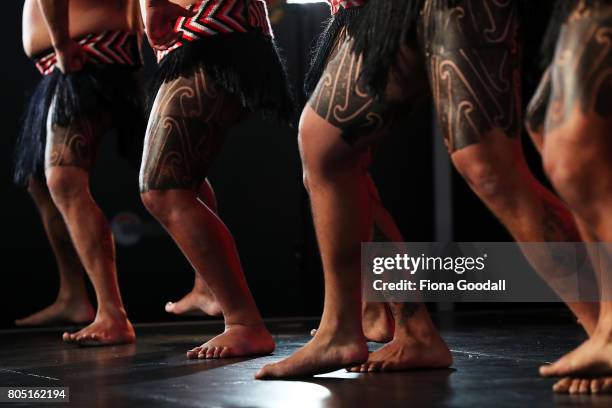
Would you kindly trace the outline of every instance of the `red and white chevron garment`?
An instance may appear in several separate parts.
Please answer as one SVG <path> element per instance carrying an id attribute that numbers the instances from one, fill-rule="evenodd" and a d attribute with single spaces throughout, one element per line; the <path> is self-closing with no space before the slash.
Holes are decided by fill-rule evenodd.
<path id="1" fill-rule="evenodd" d="M 265 0 L 205 0 L 197 2 L 187 8 L 196 12 L 195 16 L 188 18 L 183 17 L 178 19 L 173 30 L 182 34 L 181 39 L 167 50 L 156 52 L 158 62 L 172 51 L 190 42 L 214 35 L 238 32 L 244 33 L 253 28 L 259 28 L 264 35 L 274 37 L 270 24 Z"/>
<path id="2" fill-rule="evenodd" d="M 363 6 L 367 1 L 368 0 L 327 0 L 330 5 L 332 14 L 336 14 L 340 9 L 340 7 L 347 9 L 350 8 Z"/>
<path id="3" fill-rule="evenodd" d="M 82 47 L 84 51 L 86 59 L 86 63 L 99 64 L 113 64 L 135 66 L 140 66 L 142 62 L 139 45 L 141 37 L 140 35 L 132 32 L 118 31 L 107 31 L 99 34 L 90 34 L 77 41 Z M 54 50 L 43 56 L 35 59 L 35 63 L 38 69 L 43 75 L 47 75 L 53 72 L 57 63 L 57 57 Z"/>

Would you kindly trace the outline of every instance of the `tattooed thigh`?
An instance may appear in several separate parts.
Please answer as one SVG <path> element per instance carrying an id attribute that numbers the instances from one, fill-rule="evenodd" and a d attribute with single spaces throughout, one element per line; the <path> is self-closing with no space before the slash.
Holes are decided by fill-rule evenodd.
<path id="1" fill-rule="evenodd" d="M 45 156 L 45 164 L 46 168 L 57 166 L 73 166 L 89 171 L 94 163 L 97 148 L 102 137 L 106 132 L 110 124 L 108 114 L 101 112 L 95 117 L 90 116 L 75 119 L 66 125 L 61 126 L 53 122 L 53 111 L 56 103 L 52 103 L 49 112 L 47 122 L 47 138 Z"/>
<path id="2" fill-rule="evenodd" d="M 313 110 L 327 122 L 343 131 L 342 138 L 352 146 L 365 136 L 369 136 L 378 133 L 389 125 L 392 114 L 389 104 L 375 99 L 366 91 L 363 82 L 360 78 L 362 58 L 351 52 L 351 40 L 346 40 L 340 45 L 329 62 L 317 86 L 310 99 L 309 103 Z"/>
<path id="3" fill-rule="evenodd" d="M 186 189 L 196 191 L 204 180 L 212 161 L 220 149 L 230 127 L 239 120 L 243 112 L 243 107 L 236 98 L 219 89 L 209 80 L 203 68 L 195 68 L 193 74 L 188 77 L 180 77 L 175 80 L 162 85 L 157 95 L 149 121 L 145 143 L 144 155 L 140 175 L 140 187 L 143 192 L 150 190 Z"/>
<path id="4" fill-rule="evenodd" d="M 421 43 L 425 52 L 432 96 L 448 148 L 452 152 L 472 144 L 479 143 L 487 133 L 497 130 L 509 137 L 518 137 L 520 131 L 521 113 L 520 100 L 520 63 L 521 51 L 518 39 L 518 21 L 515 1 L 511 0 L 427 0 L 422 13 L 420 32 Z"/>
<path id="5" fill-rule="evenodd" d="M 612 111 L 612 7 L 579 10 L 572 15 L 561 31 L 555 55 L 552 71 L 552 89 L 551 102 L 546 121 L 547 130 L 552 130 L 565 124 L 573 112 L 578 109 L 586 116 L 594 115 L 602 119 L 608 119 Z"/>

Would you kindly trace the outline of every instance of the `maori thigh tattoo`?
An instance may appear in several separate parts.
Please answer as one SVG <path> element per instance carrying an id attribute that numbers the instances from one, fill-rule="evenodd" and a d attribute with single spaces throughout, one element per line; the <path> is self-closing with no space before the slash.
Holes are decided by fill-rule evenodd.
<path id="1" fill-rule="evenodd" d="M 604 9 L 580 9 L 571 16 L 561 32 L 555 56 L 552 72 L 552 95 L 546 121 L 547 130 L 551 130 L 563 125 L 578 107 L 584 115 L 595 115 L 601 118 L 608 118 L 612 111 L 612 6 Z"/>
<path id="2" fill-rule="evenodd" d="M 450 152 L 479 143 L 488 132 L 497 130 L 509 137 L 517 137 L 520 133 L 521 112 L 520 65 L 521 52 L 518 40 L 518 21 L 515 0 L 457 0 L 452 2 L 444 0 L 427 0 L 423 10 L 420 31 L 421 41 L 426 53 L 432 94 L 447 145 Z"/>
<path id="3" fill-rule="evenodd" d="M 343 131 L 343 139 L 353 146 L 361 137 L 374 134 L 386 128 L 391 113 L 388 105 L 371 97 L 365 90 L 360 78 L 362 58 L 351 52 L 351 40 L 346 40 L 340 46 L 329 62 L 316 88 L 309 101 L 312 108 L 327 122 Z"/>
<path id="4" fill-rule="evenodd" d="M 190 77 L 180 77 L 161 86 L 152 111 L 147 132 L 144 155 L 140 175 L 140 187 L 142 192 L 153 190 L 186 189 L 196 191 L 204 180 L 212 161 L 220 149 L 229 128 L 239 120 L 243 112 L 243 107 L 236 98 L 216 88 L 210 81 L 202 67 L 196 67 Z"/>
<path id="5" fill-rule="evenodd" d="M 73 166 L 89 171 L 94 163 L 97 147 L 102 136 L 107 130 L 109 125 L 108 119 L 104 113 L 101 113 L 98 118 L 79 118 L 74 120 L 66 126 L 59 126 L 53 122 L 53 113 L 55 106 L 55 102 L 51 104 L 47 120 L 47 139 L 45 155 L 45 165 L 47 168 L 57 166 Z"/>

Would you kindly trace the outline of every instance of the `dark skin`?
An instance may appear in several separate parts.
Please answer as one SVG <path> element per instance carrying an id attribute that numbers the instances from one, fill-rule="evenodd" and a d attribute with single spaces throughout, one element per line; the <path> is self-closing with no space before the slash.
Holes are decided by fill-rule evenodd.
<path id="1" fill-rule="evenodd" d="M 108 129 L 108 122 L 102 116 L 93 118 L 80 118 L 64 127 L 54 124 L 49 120 L 47 136 L 46 175 L 52 197 L 67 224 L 78 254 L 93 283 L 98 299 L 98 312 L 94 321 L 91 325 L 75 333 L 64 333 L 63 340 L 86 345 L 108 345 L 134 342 L 134 331 L 126 315 L 119 292 L 115 269 L 115 250 L 110 228 L 104 216 L 90 195 L 88 187 L 89 170 L 92 166 L 97 145 Z"/>
<path id="2" fill-rule="evenodd" d="M 38 0 L 39 5 L 48 27 L 53 46 L 56 52 L 58 68 L 65 73 L 79 72 L 85 64 L 85 55 L 80 45 L 70 38 L 69 31 L 69 0 L 60 0 L 56 1 L 42 0 Z"/>
<path id="3" fill-rule="evenodd" d="M 508 229 L 517 242 L 540 242 L 548 240 L 574 242 L 581 238 L 570 212 L 560 200 L 537 181 L 527 166 L 518 135 L 521 122 L 520 109 L 520 72 L 517 66 L 520 54 L 517 14 L 514 2 L 480 2 L 460 0 L 451 3 L 427 0 L 422 14 L 421 37 L 426 56 L 430 85 L 440 121 L 453 163 L 475 192 Z M 357 243 L 367 240 L 371 217 L 363 169 L 364 156 L 355 153 L 369 144 L 375 136 L 360 138 L 350 149 L 337 143 L 335 137 L 343 137 L 342 131 L 332 127 L 308 107 L 302 115 L 301 147 L 325 273 L 326 290 L 325 306 L 321 325 L 315 338 L 286 361 L 266 367 L 258 373 L 258 378 L 308 375 L 340 367 L 363 357 L 358 309 L 360 287 L 347 276 L 347 270 L 359 271 L 359 265 L 347 262 L 356 254 Z M 526 254 L 540 273 L 558 269 L 550 254 Z M 570 305 L 585 327 L 594 328 L 592 314 Z M 357 219 L 363 223 L 355 225 Z"/>
<path id="4" fill-rule="evenodd" d="M 380 132 L 388 124 L 391 112 L 385 104 L 371 98 L 365 90 L 361 88 L 359 81 L 361 59 L 350 52 L 351 43 L 347 41 L 344 45 L 340 46 L 335 56 L 330 62 L 318 85 L 309 101 L 310 105 L 321 117 L 334 126 L 343 129 L 343 135 L 348 144 L 353 144 L 361 136 Z"/>
<path id="5" fill-rule="evenodd" d="M 103 214 L 91 195 L 89 189 L 89 170 L 93 162 L 97 144 L 102 136 L 108 129 L 108 119 L 103 112 L 95 117 L 82 117 L 65 124 L 54 123 L 52 114 L 55 105 L 53 101 L 48 117 L 47 130 L 47 144 L 45 162 L 45 171 L 51 197 L 64 218 L 77 252 L 92 282 L 97 297 L 98 309 L 93 323 L 76 333 L 64 333 L 63 340 L 70 342 L 76 342 L 82 345 L 109 345 L 131 343 L 135 341 L 135 333 L 125 311 L 118 286 L 115 258 L 114 244 L 110 227 Z M 40 8 L 45 19 L 58 61 L 58 67 L 65 73 L 72 73 L 82 69 L 84 60 L 82 49 L 69 37 L 69 1 L 59 1 L 39 0 Z"/>
<path id="6" fill-rule="evenodd" d="M 269 354 L 274 350 L 275 344 L 258 311 L 245 279 L 233 238 L 219 217 L 197 196 L 200 185 L 205 180 L 209 166 L 221 146 L 230 127 L 239 120 L 243 112 L 242 106 L 236 98 L 215 87 L 202 67 L 195 66 L 192 73 L 164 83 L 159 89 L 150 118 L 140 176 L 142 198 L 147 208 L 167 230 L 200 276 L 206 283 L 217 300 L 225 321 L 225 331 L 211 340 L 187 352 L 187 358 L 199 359 L 226 358 Z M 172 30 L 177 17 L 187 14 L 172 3 L 146 0 L 143 11 L 151 45 L 156 49 L 167 49 L 177 37 Z"/>
<path id="7" fill-rule="evenodd" d="M 560 50 L 566 50 L 577 54 L 565 56 L 558 54 L 551 74 L 552 90 L 546 122 L 546 131 L 552 131 L 567 124 L 574 109 L 579 108 L 585 116 L 595 115 L 603 119 L 607 118 L 612 112 L 612 86 L 609 80 L 609 68 L 612 63 L 612 52 L 605 46 L 608 39 L 607 27 L 612 26 L 612 17 L 606 16 L 599 17 L 596 25 L 588 16 L 591 11 L 585 10 L 583 15 L 577 13 L 572 17 L 571 26 L 563 29 L 567 32 L 562 33 L 558 46 Z"/>
<path id="8" fill-rule="evenodd" d="M 538 87 L 528 106 L 525 121 L 525 125 L 538 151 L 542 154 L 544 147 L 545 122 L 552 88 L 550 67 L 544 74 Z M 591 379 L 566 377 L 559 381 L 553 386 L 553 390 L 557 393 L 582 394 L 598 393 L 610 387 L 607 383 L 609 379 Z M 570 302 L 570 309 L 580 312 L 575 314 L 579 319 L 583 316 L 588 318 L 587 322 L 595 322 L 588 325 L 583 325 L 587 334 L 591 336 L 595 329 L 594 325 L 599 319 L 599 303 Z M 588 226 L 583 223 L 579 217 L 575 217 L 576 223 L 580 231 L 580 235 L 584 242 L 592 244 L 598 240 Z M 548 236 L 556 236 L 558 225 L 554 222 L 546 223 Z"/>
<path id="9" fill-rule="evenodd" d="M 434 1 L 426 1 L 421 26 L 423 46 L 427 53 L 429 76 L 433 96 L 442 130 L 454 165 L 472 189 L 509 231 L 517 242 L 576 242 L 581 240 L 579 229 L 569 209 L 556 195 L 546 189 L 532 174 L 526 162 L 519 136 L 521 119 L 520 104 L 521 97 L 519 64 L 521 51 L 516 2 L 499 2 L 458 0 L 451 5 L 443 6 Z M 524 253 L 539 274 L 564 298 L 566 288 L 555 285 L 560 272 L 552 274 L 548 271 L 561 271 L 561 275 L 572 271 L 563 272 L 563 258 L 554 258 L 550 253 Z M 594 330 L 596 323 L 592 304 L 585 302 L 567 304 L 587 331 Z M 542 121 L 542 103 L 533 103 L 530 112 L 540 111 L 539 116 L 533 115 L 533 122 Z M 538 98 L 545 101 L 547 89 L 545 85 L 538 90 Z"/>
<path id="10" fill-rule="evenodd" d="M 318 86 L 302 115 L 300 130 L 300 145 L 307 189 L 310 196 L 318 242 L 321 253 L 325 278 L 325 299 L 324 310 L 320 325 L 311 341 L 288 358 L 276 363 L 264 366 L 255 376 L 259 379 L 286 378 L 308 376 L 343 368 L 358 372 L 367 372 L 446 367 L 453 363 L 450 353 L 423 307 L 417 316 L 412 305 L 390 305 L 395 317 L 394 340 L 375 353 L 369 354 L 363 333 L 360 276 L 360 244 L 371 239 L 374 225 L 393 239 L 402 240 L 393 221 L 378 200 L 378 195 L 367 173 L 371 149 L 384 134 L 397 103 L 406 95 L 398 76 L 392 76 L 385 103 L 375 102 L 358 78 L 361 58 L 350 53 L 350 39 L 339 41 L 338 51 L 332 55 Z M 411 71 L 404 61 L 413 61 L 414 50 L 404 49 L 396 72 L 408 73 L 412 82 L 424 81 L 423 70 Z"/>
<path id="11" fill-rule="evenodd" d="M 519 76 L 520 49 L 515 41 L 515 36 L 518 29 L 518 20 L 511 4 L 499 7 L 484 0 L 482 5 L 478 2 L 460 2 L 457 8 L 438 12 L 432 11 L 433 2 L 428 2 L 424 9 L 423 34 L 427 36 L 425 43 L 432 93 L 443 133 L 450 152 L 478 143 L 493 129 L 498 129 L 508 137 L 518 137 L 520 126 L 520 88 L 515 78 Z M 487 11 L 489 19 L 482 18 L 483 8 Z M 436 29 L 443 26 L 443 30 Z"/>
<path id="12" fill-rule="evenodd" d="M 575 222 L 568 208 L 556 197 L 539 186 L 525 165 L 513 120 L 493 122 L 490 117 L 520 119 L 514 106 L 520 100 L 507 92 L 497 105 L 494 98 L 485 106 L 462 88 L 439 86 L 440 81 L 462 78 L 460 82 L 480 91 L 475 94 L 480 98 L 490 98 L 495 95 L 502 96 L 499 92 L 501 88 L 487 78 L 495 78 L 516 83 L 510 89 L 519 89 L 515 69 L 503 68 L 510 61 L 518 61 L 518 58 L 507 59 L 507 55 L 517 54 L 517 46 L 511 36 L 502 42 L 505 46 L 492 51 L 478 48 L 463 51 L 461 46 L 462 40 L 454 41 L 452 37 L 444 51 L 436 52 L 436 35 L 432 41 L 432 65 L 436 70 L 429 68 L 432 86 L 441 121 L 454 163 L 473 189 L 510 231 L 518 242 L 538 241 L 581 241 L 585 234 L 579 232 L 590 229 L 584 221 Z M 549 109 L 546 104 L 547 100 L 554 99 L 554 86 L 543 81 L 529 109 L 528 129 L 537 129 L 552 120 L 551 125 L 562 122 L 567 110 L 564 103 L 552 102 Z M 557 285 L 558 273 L 552 276 L 546 271 L 562 268 L 565 257 L 548 259 L 526 253 L 535 268 L 564 299 L 564 288 Z M 596 333 L 599 312 L 592 302 L 571 302 L 567 304 L 589 334 Z M 554 387 L 558 391 L 569 389 L 573 392 L 603 388 L 602 382 L 564 380 Z M 463 129 L 455 124 L 453 113 L 459 113 L 466 108 L 479 107 L 468 119 L 481 117 L 471 128 Z M 443 17 L 452 22 L 452 14 L 463 15 L 475 15 L 470 11 L 475 2 L 459 1 L 456 9 L 450 8 L 441 12 Z M 492 13 L 497 24 L 493 27 L 502 28 L 508 26 L 504 21 L 512 21 L 514 13 L 507 10 L 504 18 L 503 3 Z M 474 38 L 474 33 L 468 27 L 465 31 L 469 44 L 487 44 L 488 38 Z M 443 64 L 452 68 L 453 75 L 444 75 Z M 441 40 L 447 39 L 446 30 L 439 30 Z M 500 113 L 489 109 L 496 106 L 503 107 Z M 483 2 L 488 7 L 497 8 L 493 3 Z M 561 91 L 573 95 L 569 87 Z M 497 58 L 489 59 L 488 54 L 497 54 Z M 452 98 L 446 90 L 451 88 L 454 93 Z M 551 71 L 550 75 L 555 83 L 555 72 Z M 444 26 L 452 28 L 456 26 L 451 23 Z M 484 160 L 484 165 L 477 165 Z M 577 54 L 583 51 L 576 49 Z"/>
<path id="13" fill-rule="evenodd" d="M 150 120 L 150 138 L 147 143 L 147 158 L 141 171 L 141 191 L 174 189 L 178 188 L 196 191 L 200 188 L 213 158 L 217 155 L 228 129 L 241 118 L 243 109 L 239 102 L 227 94 L 217 91 L 207 78 L 203 69 L 199 67 L 189 79 L 177 79 L 156 101 Z"/>
<path id="14" fill-rule="evenodd" d="M 61 214 L 53 202 L 45 182 L 31 176 L 28 182 L 28 190 L 39 212 L 44 229 L 54 254 L 58 268 L 60 279 L 60 288 L 55 302 L 49 306 L 27 317 L 15 321 L 17 326 L 29 326 L 50 325 L 71 323 L 76 324 L 90 323 L 94 317 L 94 311 L 88 297 L 84 279 L 84 269 L 77 254 L 64 221 Z"/>
<path id="15" fill-rule="evenodd" d="M 580 3 L 561 32 L 550 74 L 551 95 L 546 117 L 542 147 L 544 166 L 553 184 L 561 196 L 572 208 L 582 227 L 585 241 L 610 242 L 612 227 L 609 215 L 612 208 L 612 166 L 609 161 L 612 156 L 612 146 L 609 135 L 612 124 L 610 117 L 610 68 L 612 64 L 612 53 L 609 46 L 612 23 L 612 8 L 603 6 L 589 8 Z M 612 305 L 610 293 L 609 247 L 598 257 L 600 266 L 598 277 L 602 300 L 598 312 L 597 326 L 589 332 L 590 338 L 578 348 L 551 365 L 541 367 L 540 373 L 545 376 L 568 377 L 556 384 L 555 390 L 559 392 L 580 393 L 597 393 L 612 392 L 612 334 Z"/>
<path id="16" fill-rule="evenodd" d="M 190 292 L 177 302 L 167 302 L 165 306 L 166 312 L 177 315 L 183 315 L 200 316 L 204 315 L 211 316 L 221 316 L 222 312 L 218 302 L 210 289 L 200 274 L 196 270 L 193 289 Z M 208 180 L 205 180 L 200 187 L 198 194 L 198 199 L 216 214 L 218 214 L 217 200 L 212 186 Z"/>

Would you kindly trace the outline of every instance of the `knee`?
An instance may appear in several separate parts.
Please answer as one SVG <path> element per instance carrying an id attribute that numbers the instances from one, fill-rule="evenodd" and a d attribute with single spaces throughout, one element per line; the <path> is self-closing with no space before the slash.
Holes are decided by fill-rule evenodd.
<path id="1" fill-rule="evenodd" d="M 332 182 L 355 170 L 359 155 L 349 145 L 342 141 L 340 135 L 329 133 L 329 140 L 322 140 L 326 135 L 321 135 L 321 129 L 307 120 L 302 120 L 299 127 L 299 137 L 298 135 L 299 148 L 303 169 L 303 180 L 307 190 L 310 190 L 314 184 Z M 334 139 L 338 140 L 337 144 L 331 141 Z"/>
<path id="2" fill-rule="evenodd" d="M 88 189 L 88 183 L 86 175 L 78 173 L 80 171 L 71 168 L 57 167 L 52 167 L 46 172 L 47 186 L 55 204 L 61 209 L 65 208 L 72 201 L 82 195 L 87 193 Z"/>
<path id="3" fill-rule="evenodd" d="M 157 219 L 161 222 L 164 223 L 170 219 L 172 215 L 174 207 L 174 203 L 169 192 L 165 190 L 150 190 L 141 193 L 141 199 L 146 209 Z"/>
<path id="4" fill-rule="evenodd" d="M 513 169 L 504 167 L 503 163 L 498 162 L 491 157 L 479 155 L 462 155 L 458 158 L 456 153 L 453 157 L 453 162 L 457 170 L 476 194 L 487 202 L 492 202 L 502 200 L 510 194 L 508 174 Z"/>

